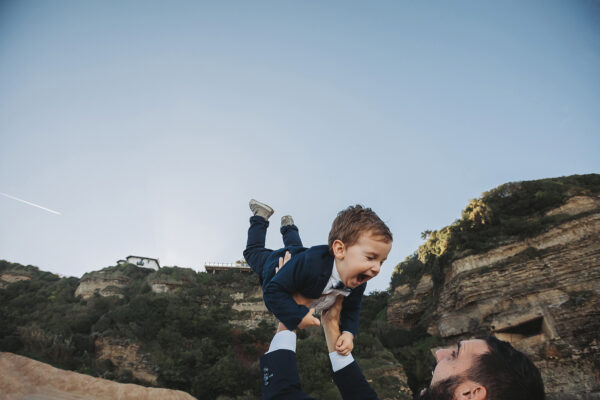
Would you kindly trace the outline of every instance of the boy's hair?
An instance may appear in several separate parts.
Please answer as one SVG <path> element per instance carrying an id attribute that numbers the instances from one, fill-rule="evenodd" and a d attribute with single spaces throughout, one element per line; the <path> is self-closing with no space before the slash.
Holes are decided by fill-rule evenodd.
<path id="1" fill-rule="evenodd" d="M 370 232 L 375 235 L 382 236 L 384 241 L 389 243 L 393 241 L 393 237 L 391 232 L 387 226 L 377 215 L 372 209 L 363 207 L 362 205 L 353 205 L 339 212 L 334 220 L 329 234 L 328 245 L 331 253 L 334 240 L 340 240 L 347 246 L 351 246 L 357 242 L 361 234 L 365 232 Z"/>

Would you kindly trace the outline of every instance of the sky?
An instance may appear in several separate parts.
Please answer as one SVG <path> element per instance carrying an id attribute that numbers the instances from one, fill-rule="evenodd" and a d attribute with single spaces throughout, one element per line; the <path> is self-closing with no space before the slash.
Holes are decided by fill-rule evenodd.
<path id="1" fill-rule="evenodd" d="M 291 213 L 307 246 L 325 243 L 336 212 L 356 203 L 373 208 L 394 233 L 393 248 L 380 274 L 369 283 L 367 291 L 388 289 L 393 268 L 423 244 L 419 233 L 451 224 L 470 200 L 505 182 L 600 172 L 600 2 L 596 0 L 468 1 L 80 1 L 0 1 L 0 193 L 0 259 L 74 277 L 112 265 L 131 254 L 159 259 L 161 266 L 180 266 L 202 271 L 205 262 L 234 262 L 242 257 L 250 213 L 247 200 L 255 198 L 275 208 L 266 246 L 280 248 L 279 217 Z"/>

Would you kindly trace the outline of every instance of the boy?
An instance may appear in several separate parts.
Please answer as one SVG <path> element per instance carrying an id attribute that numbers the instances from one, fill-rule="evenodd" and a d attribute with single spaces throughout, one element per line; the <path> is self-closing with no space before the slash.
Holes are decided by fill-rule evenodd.
<path id="1" fill-rule="evenodd" d="M 356 205 L 339 212 L 333 223 L 329 234 L 328 245 L 314 246 L 310 248 L 303 247 L 298 230 L 290 215 L 282 217 L 281 233 L 285 247 L 275 251 L 265 248 L 266 229 L 269 225 L 268 219 L 274 212 L 270 206 L 252 199 L 249 204 L 254 215 L 250 218 L 250 225 L 244 257 L 252 269 L 258 276 L 263 289 L 263 297 L 266 307 L 290 330 L 320 324 L 312 314 L 316 311 L 327 310 L 333 305 L 338 295 L 345 296 L 342 306 L 340 328 L 343 332 L 338 339 L 337 349 L 340 354 L 346 355 L 353 349 L 353 339 L 357 331 L 362 295 L 366 287 L 366 282 L 378 274 L 391 249 L 393 239 L 389 228 L 371 209 Z M 306 306 L 297 304 L 291 296 L 297 293 L 312 300 L 310 311 Z M 284 256 L 287 251 L 292 255 L 291 259 L 278 271 L 279 258 Z"/>

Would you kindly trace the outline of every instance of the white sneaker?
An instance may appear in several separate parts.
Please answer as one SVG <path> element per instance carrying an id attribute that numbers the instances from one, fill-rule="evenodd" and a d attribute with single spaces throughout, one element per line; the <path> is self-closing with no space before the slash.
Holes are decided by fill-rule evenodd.
<path id="1" fill-rule="evenodd" d="M 249 206 L 254 215 L 263 217 L 267 221 L 271 215 L 273 215 L 274 211 L 271 207 L 266 204 L 259 202 L 255 199 L 251 199 L 249 202 Z"/>
<path id="2" fill-rule="evenodd" d="M 281 218 L 281 224 L 282 228 L 284 226 L 293 225 L 294 223 L 293 219 L 291 215 L 286 215 L 282 217 Z"/>

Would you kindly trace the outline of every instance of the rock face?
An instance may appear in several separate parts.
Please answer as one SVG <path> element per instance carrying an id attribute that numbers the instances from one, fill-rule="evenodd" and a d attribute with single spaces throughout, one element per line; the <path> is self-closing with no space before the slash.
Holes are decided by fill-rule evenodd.
<path id="1" fill-rule="evenodd" d="M 31 277 L 27 275 L 20 274 L 8 272 L 7 272 L 0 275 L 0 280 L 5 282 L 6 283 L 12 283 L 22 281 L 31 280 Z"/>
<path id="2" fill-rule="evenodd" d="M 141 352 L 138 344 L 132 343 L 114 338 L 99 338 L 95 339 L 96 357 L 100 360 L 105 359 L 110 360 L 120 371 L 128 370 L 132 372 L 133 377 L 141 381 L 154 385 L 157 383 L 157 376 L 155 368 L 151 361 L 151 355 Z"/>
<path id="3" fill-rule="evenodd" d="M 239 312 L 231 316 L 230 324 L 245 329 L 243 330 L 256 329 L 262 321 L 266 322 L 274 327 L 277 325 L 277 321 L 273 315 L 273 314 L 268 311 L 262 299 L 262 292 L 260 288 L 248 295 L 241 292 L 237 292 L 230 295 L 234 302 L 231 309 Z"/>
<path id="4" fill-rule="evenodd" d="M 387 318 L 391 325 L 405 329 L 411 329 L 418 321 L 427 308 L 428 303 L 422 300 L 431 294 L 433 287 L 433 283 L 431 274 L 424 274 L 414 287 L 408 284 L 398 286 L 394 291 L 394 296 L 388 308 L 388 313 Z"/>
<path id="5" fill-rule="evenodd" d="M 31 277 L 25 274 L 21 274 L 12 272 L 5 272 L 1 274 L 0 275 L 0 289 L 4 289 L 5 288 L 10 284 L 15 282 L 31 280 Z"/>
<path id="6" fill-rule="evenodd" d="M 123 296 L 121 290 L 127 287 L 130 282 L 126 279 L 112 279 L 90 278 L 82 278 L 75 292 L 75 296 L 80 296 L 84 299 L 90 298 L 96 293 L 102 296 L 116 296 L 122 298 Z"/>
<path id="7" fill-rule="evenodd" d="M 173 292 L 178 289 L 183 287 L 186 285 L 182 282 L 180 283 L 166 282 L 152 282 L 151 284 L 151 288 L 152 292 L 157 293 L 169 293 Z"/>
<path id="8" fill-rule="evenodd" d="M 448 343 L 470 337 L 492 333 L 527 354 L 541 370 L 549 399 L 600 399 L 600 283 L 600 200 L 594 197 L 578 196 L 550 213 L 576 215 L 581 217 L 559 225 L 540 235 L 520 242 L 503 245 L 485 253 L 454 260 L 449 268 L 445 268 L 444 283 L 434 295 L 434 286 L 420 283 L 414 287 L 407 285 L 396 288 L 388 310 L 388 320 L 397 326 L 411 328 L 428 313 L 428 333 L 442 338 Z M 435 302 L 424 302 L 426 297 L 436 295 Z"/>
<path id="9" fill-rule="evenodd" d="M 132 384 L 122 384 L 69 371 L 62 370 L 28 358 L 10 353 L 1 352 L 0 357 L 0 398 L 4 400 L 20 400 L 24 399 L 37 400 L 112 400 L 116 399 L 127 400 L 191 400 L 196 399 L 185 392 L 174 390 L 155 388 L 149 388 Z"/>

